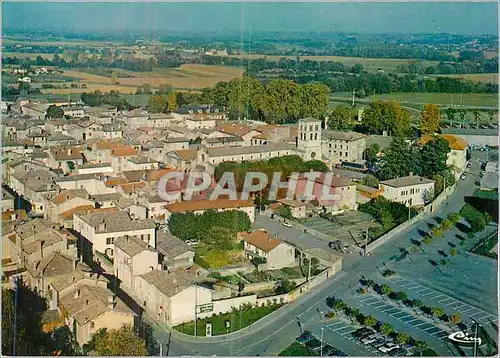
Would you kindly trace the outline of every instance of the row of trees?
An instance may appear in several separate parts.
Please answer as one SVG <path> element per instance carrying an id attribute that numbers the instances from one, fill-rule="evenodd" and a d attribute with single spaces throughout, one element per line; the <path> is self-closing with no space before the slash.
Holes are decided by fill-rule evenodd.
<path id="1" fill-rule="evenodd" d="M 436 66 L 425 66 L 417 62 L 407 65 L 404 64 L 396 66 L 396 72 L 414 74 L 458 74 L 481 73 L 498 73 L 498 56 L 491 59 L 484 59 L 484 55 L 483 58 L 475 60 L 465 60 L 457 62 L 453 62 L 449 61 L 445 62 L 441 62 Z"/>
<path id="2" fill-rule="evenodd" d="M 277 79 L 264 84 L 256 79 L 244 76 L 228 82 L 220 82 L 213 88 L 204 88 L 202 97 L 205 103 L 227 108 L 231 118 L 244 117 L 250 117 L 257 120 L 263 120 L 267 122 L 280 123 L 295 122 L 298 118 L 309 117 L 317 118 L 325 114 L 328 106 L 329 89 L 324 85 L 317 83 L 309 83 L 301 85 L 289 80 Z"/>
<path id="3" fill-rule="evenodd" d="M 144 72 L 148 72 L 158 65 L 158 63 L 156 59 L 152 57 L 148 59 L 141 59 L 131 56 L 116 58 L 100 58 L 96 56 L 76 56 L 68 59 L 63 57 L 56 53 L 52 59 L 44 58 L 42 56 L 38 56 L 34 59 L 13 57 L 2 57 L 2 65 L 19 65 L 24 68 L 28 69 L 34 66 L 56 66 L 60 68 L 116 68 L 133 71 Z"/>
<path id="4" fill-rule="evenodd" d="M 408 344 L 415 347 L 419 354 L 428 348 L 426 342 L 422 341 L 417 341 L 404 332 L 396 332 L 390 324 L 382 322 L 379 322 L 377 318 L 373 316 L 366 316 L 361 313 L 359 309 L 348 306 L 341 299 L 331 296 L 326 299 L 327 306 L 335 310 L 336 314 L 342 312 L 353 321 L 356 320 L 361 324 L 367 327 L 373 327 L 383 335 L 386 339 L 390 336 L 394 337 L 394 341 L 398 344 L 403 345 Z"/>
<path id="5" fill-rule="evenodd" d="M 185 241 L 192 240 L 203 242 L 209 245 L 214 245 L 221 249 L 230 249 L 236 237 L 236 232 L 249 231 L 251 227 L 251 223 L 247 214 L 241 211 L 236 210 L 223 212 L 217 212 L 214 210 L 208 210 L 199 215 L 192 213 L 175 213 L 170 216 L 168 223 L 168 227 L 171 234 L 180 238 Z"/>
<path id="6" fill-rule="evenodd" d="M 444 310 L 440 307 L 431 307 L 425 306 L 421 300 L 415 299 L 409 299 L 407 293 L 402 291 L 393 291 L 388 284 L 381 284 L 376 283 L 372 280 L 362 280 L 362 285 L 368 288 L 371 287 L 376 292 L 381 295 L 397 301 L 401 302 L 408 307 L 413 308 L 419 308 L 423 313 L 434 316 L 435 318 L 443 320 L 453 324 L 461 325 L 461 318 L 459 313 L 453 313 L 449 315 L 446 315 Z"/>
<path id="7" fill-rule="evenodd" d="M 348 73 L 318 73 L 312 74 L 286 71 L 276 75 L 281 78 L 293 80 L 300 84 L 307 83 L 312 81 L 324 84 L 330 88 L 331 92 L 350 92 L 356 90 L 358 97 L 363 98 L 368 95 L 401 92 L 422 92 L 445 93 L 498 93 L 498 87 L 493 83 L 485 83 L 459 79 L 450 77 L 420 78 L 414 75 L 384 74 L 362 73 L 355 75 Z M 266 80 L 267 75 L 259 72 L 256 77 Z"/>

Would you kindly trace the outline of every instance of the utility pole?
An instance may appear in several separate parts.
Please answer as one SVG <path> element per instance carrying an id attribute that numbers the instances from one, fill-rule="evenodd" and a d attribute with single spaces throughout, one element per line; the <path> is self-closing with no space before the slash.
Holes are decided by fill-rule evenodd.
<path id="1" fill-rule="evenodd" d="M 308 277 L 307 281 L 311 280 L 310 279 L 311 273 L 311 264 L 312 256 L 310 256 L 309 259 L 309 264 L 308 273 Z"/>
<path id="2" fill-rule="evenodd" d="M 355 89 L 353 89 L 352 96 L 352 105 L 354 108 L 355 104 Z"/>
<path id="3" fill-rule="evenodd" d="M 324 331 L 324 327 L 321 327 L 321 341 L 320 356 L 323 356 L 323 348 L 324 336 L 323 338 Z"/>
<path id="4" fill-rule="evenodd" d="M 196 339 L 197 335 L 197 283 L 195 283 L 195 310 L 194 315 L 195 319 L 194 326 L 194 336 Z"/>
<path id="5" fill-rule="evenodd" d="M 158 340 L 157 341 L 159 344 L 159 356 L 163 356 L 163 349 L 162 342 Z"/>
<path id="6" fill-rule="evenodd" d="M 15 356 L 16 354 L 16 350 L 17 330 L 17 311 L 18 295 L 18 291 L 19 287 L 18 282 L 18 278 L 15 278 L 15 290 L 14 309 L 14 318 L 13 337 L 13 354 L 11 355 Z"/>

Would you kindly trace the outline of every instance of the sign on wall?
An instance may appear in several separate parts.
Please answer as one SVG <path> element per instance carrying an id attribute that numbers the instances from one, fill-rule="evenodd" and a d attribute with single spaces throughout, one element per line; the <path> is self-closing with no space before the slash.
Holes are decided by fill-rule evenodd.
<path id="1" fill-rule="evenodd" d="M 198 313 L 205 313 L 212 312 L 213 310 L 214 304 L 212 303 L 207 303 L 209 304 L 198 305 Z"/>

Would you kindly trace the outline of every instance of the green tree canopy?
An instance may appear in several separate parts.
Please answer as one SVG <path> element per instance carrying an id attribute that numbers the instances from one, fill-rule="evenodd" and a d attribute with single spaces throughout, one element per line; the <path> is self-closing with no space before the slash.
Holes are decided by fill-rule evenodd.
<path id="1" fill-rule="evenodd" d="M 47 109 L 47 115 L 46 113 L 47 118 L 53 119 L 56 118 L 62 118 L 64 117 L 64 113 L 63 109 L 59 107 L 54 105 L 50 105 Z"/>
<path id="2" fill-rule="evenodd" d="M 362 178 L 362 184 L 370 187 L 377 188 L 378 188 L 379 184 L 379 180 L 374 176 L 370 174 L 369 174 Z"/>
<path id="3" fill-rule="evenodd" d="M 410 134 L 411 129 L 409 112 L 401 109 L 399 104 L 394 102 L 378 101 L 369 104 L 364 110 L 362 118 L 362 126 L 371 134 L 382 134 L 385 130 L 391 135 L 404 137 Z"/>
<path id="4" fill-rule="evenodd" d="M 393 139 L 389 147 L 384 152 L 381 162 L 380 179 L 385 180 L 401 177 L 408 176 L 415 166 L 415 152 L 405 140 L 403 137 L 399 136 Z"/>
<path id="5" fill-rule="evenodd" d="M 434 175 L 443 173 L 447 168 L 446 163 L 448 154 L 451 150 L 447 141 L 440 137 L 436 137 L 430 141 L 424 144 L 420 152 L 420 159 L 422 175 L 426 177 L 431 177 Z"/>
<path id="6" fill-rule="evenodd" d="M 333 130 L 344 131 L 348 131 L 353 129 L 354 125 L 354 112 L 350 107 L 346 106 L 339 106 L 330 111 L 328 122 L 328 127 Z"/>

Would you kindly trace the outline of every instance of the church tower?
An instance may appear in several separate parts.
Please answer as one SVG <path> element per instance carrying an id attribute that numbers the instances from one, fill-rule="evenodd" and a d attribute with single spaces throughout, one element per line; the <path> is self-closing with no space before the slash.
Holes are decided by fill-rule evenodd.
<path id="1" fill-rule="evenodd" d="M 302 156 L 305 161 L 315 159 L 322 160 L 321 145 L 321 137 L 322 131 L 321 124 L 321 120 L 313 118 L 303 118 L 298 121 L 299 129 L 297 146 L 298 150 L 302 152 Z"/>

